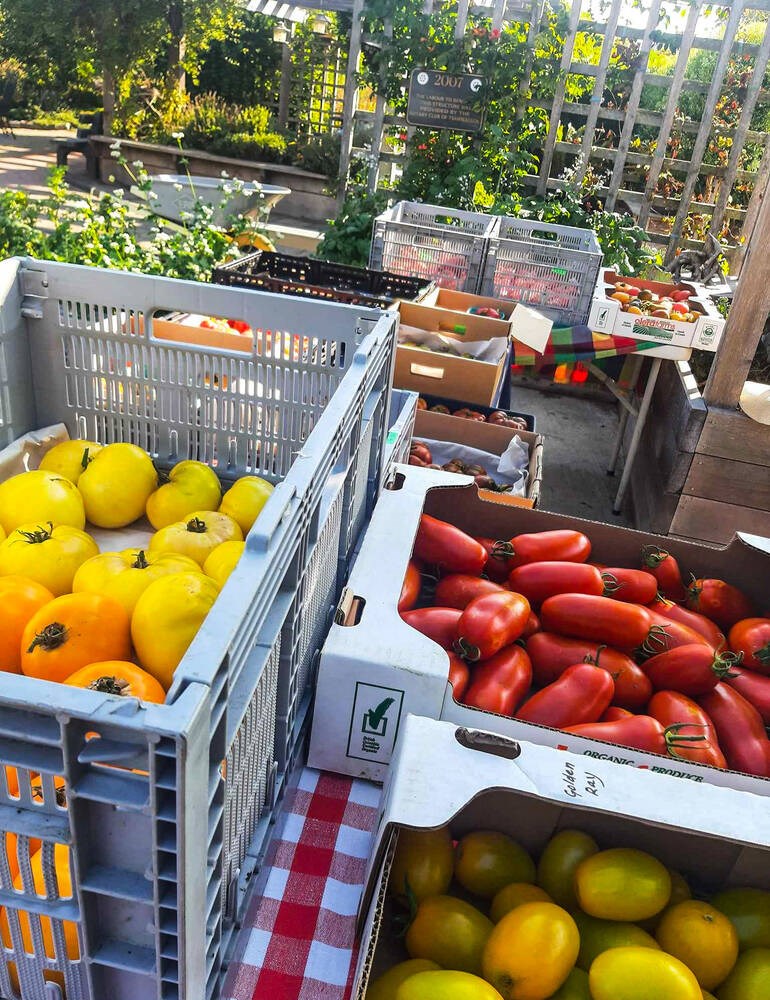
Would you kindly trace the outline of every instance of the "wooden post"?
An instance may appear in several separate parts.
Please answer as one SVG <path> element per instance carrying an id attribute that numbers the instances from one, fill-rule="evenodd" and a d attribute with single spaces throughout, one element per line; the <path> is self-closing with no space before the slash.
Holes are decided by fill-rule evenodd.
<path id="1" fill-rule="evenodd" d="M 759 211 L 738 284 L 733 299 L 722 340 L 702 396 L 708 407 L 736 409 L 767 318 L 770 313 L 770 254 L 767 249 L 770 244 L 770 198 L 766 189 Z"/>
<path id="2" fill-rule="evenodd" d="M 762 158 L 758 169 L 743 225 L 742 234 L 743 242 L 736 250 L 732 256 L 732 274 L 740 275 L 762 202 L 764 198 L 770 178 L 770 134 L 765 134 Z"/>

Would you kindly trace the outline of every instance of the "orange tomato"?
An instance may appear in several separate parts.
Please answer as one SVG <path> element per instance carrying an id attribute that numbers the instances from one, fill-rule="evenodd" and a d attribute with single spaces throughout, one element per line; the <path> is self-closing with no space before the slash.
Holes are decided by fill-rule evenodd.
<path id="1" fill-rule="evenodd" d="M 83 666 L 103 660 L 129 660 L 131 653 L 129 616 L 118 602 L 110 598 L 88 593 L 60 596 L 36 612 L 28 622 L 23 632 L 21 656 L 21 668 L 24 675 L 54 681 L 63 681 Z"/>
<path id="2" fill-rule="evenodd" d="M 162 704 L 165 700 L 165 691 L 159 682 L 151 675 L 132 662 L 116 660 L 106 660 L 92 663 L 79 669 L 64 681 L 65 685 L 75 686 L 109 694 L 137 698 L 144 701 Z"/>
<path id="3" fill-rule="evenodd" d="M 34 613 L 54 599 L 53 594 L 45 587 L 33 580 L 19 576 L 0 577 L 0 671 L 21 673 L 21 640 L 25 626 Z"/>

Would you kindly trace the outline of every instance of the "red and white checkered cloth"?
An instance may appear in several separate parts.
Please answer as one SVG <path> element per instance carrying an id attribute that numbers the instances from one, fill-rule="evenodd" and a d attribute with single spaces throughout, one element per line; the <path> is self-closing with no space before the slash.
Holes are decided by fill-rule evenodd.
<path id="1" fill-rule="evenodd" d="M 378 813 L 381 789 L 374 784 L 304 768 L 295 785 L 287 791 L 278 825 L 266 860 L 267 872 L 259 881 L 264 887 L 247 912 L 236 958 L 229 971 L 220 1000 L 345 1000 L 349 995 L 356 954 L 354 946 L 356 916 Z"/>

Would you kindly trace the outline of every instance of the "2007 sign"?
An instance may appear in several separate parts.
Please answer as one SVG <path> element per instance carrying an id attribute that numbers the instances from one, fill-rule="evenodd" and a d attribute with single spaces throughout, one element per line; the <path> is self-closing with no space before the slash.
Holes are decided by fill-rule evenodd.
<path id="1" fill-rule="evenodd" d="M 407 114 L 408 125 L 475 133 L 482 129 L 484 117 L 484 98 L 486 83 L 485 78 L 469 74 L 454 74 L 417 68 L 411 73 Z"/>

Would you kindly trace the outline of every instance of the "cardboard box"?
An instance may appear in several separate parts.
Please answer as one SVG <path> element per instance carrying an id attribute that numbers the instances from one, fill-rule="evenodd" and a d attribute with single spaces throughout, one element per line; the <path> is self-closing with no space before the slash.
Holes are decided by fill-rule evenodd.
<path id="1" fill-rule="evenodd" d="M 594 837 L 602 849 L 621 846 L 647 850 L 669 867 L 682 873 L 695 890 L 708 894 L 726 887 L 770 888 L 770 860 L 764 802 L 753 795 L 718 787 L 696 788 L 666 776 L 633 772 L 602 761 L 589 761 L 577 755 L 509 740 L 410 715 L 405 721 L 401 742 L 385 791 L 382 810 L 359 911 L 360 947 L 352 994 L 354 1000 L 364 999 L 368 982 L 407 957 L 403 944 L 392 932 L 392 907 L 387 891 L 390 862 L 400 827 L 428 829 L 449 825 L 455 838 L 481 828 L 507 833 L 536 857 L 554 834 L 563 829 L 579 829 Z"/>
<path id="2" fill-rule="evenodd" d="M 490 362 L 424 350 L 399 344 L 396 353 L 394 387 L 424 393 L 444 396 L 464 402 L 492 405 L 499 387 L 507 373 L 510 337 L 510 323 L 506 321 L 468 315 L 463 315 L 461 321 L 456 312 L 402 301 L 399 305 L 400 317 L 400 338 L 409 339 L 409 327 L 424 331 L 437 332 L 460 343 L 501 340 L 501 352 L 496 362 Z M 455 328 L 464 326 L 464 333 L 457 332 Z"/>
<path id="3" fill-rule="evenodd" d="M 239 352 L 251 355 L 254 349 L 254 339 L 252 334 L 241 334 L 234 330 L 226 331 L 200 326 L 205 317 L 191 314 L 176 314 L 172 318 L 164 319 L 152 317 L 152 333 L 155 339 Z"/>
<path id="4" fill-rule="evenodd" d="M 543 439 L 540 434 L 424 410 L 418 410 L 415 417 L 413 439 L 426 438 L 430 440 L 452 442 L 470 447 L 498 456 L 503 454 L 514 437 L 518 436 L 529 447 L 529 460 L 527 472 L 526 496 L 522 497 L 483 489 L 479 491 L 482 496 L 529 508 L 534 507 L 539 499 L 542 480 L 542 463 Z"/>
<path id="5" fill-rule="evenodd" d="M 499 310 L 506 319 L 510 319 L 516 304 L 510 300 L 497 299 L 433 286 L 420 296 L 416 301 L 423 304 L 467 314 L 471 308 L 480 307 L 489 307 Z"/>
<path id="6" fill-rule="evenodd" d="M 397 613 L 397 603 L 422 511 L 451 522 L 471 534 L 506 539 L 519 533 L 568 528 L 583 530 L 593 542 L 593 558 L 604 564 L 638 566 L 642 545 L 655 544 L 675 555 L 684 573 L 723 578 L 743 588 L 762 610 L 767 606 L 767 582 L 770 572 L 770 551 L 749 537 L 737 537 L 724 549 L 683 541 L 482 499 L 468 477 L 407 466 L 395 466 L 395 475 L 379 499 L 331 629 L 321 653 L 309 761 L 312 766 L 379 781 L 384 781 L 400 728 L 408 712 L 467 726 L 487 729 L 518 740 L 563 748 L 577 754 L 674 775 L 692 781 L 735 787 L 770 796 L 770 780 L 644 753 L 486 712 L 456 703 L 448 679 L 448 656 L 442 648 L 406 624 Z M 366 724 L 373 709 L 378 709 L 376 726 Z"/>

